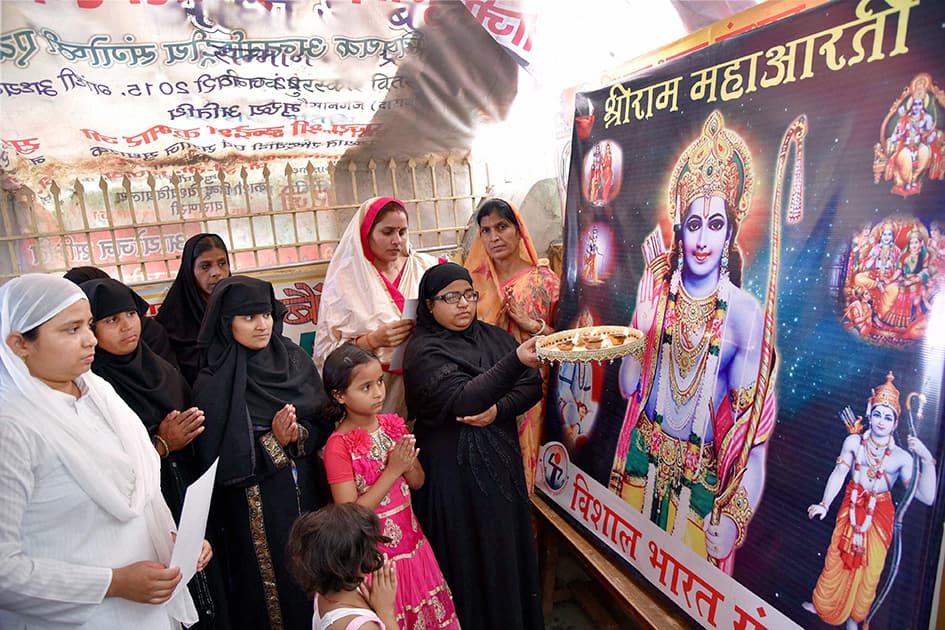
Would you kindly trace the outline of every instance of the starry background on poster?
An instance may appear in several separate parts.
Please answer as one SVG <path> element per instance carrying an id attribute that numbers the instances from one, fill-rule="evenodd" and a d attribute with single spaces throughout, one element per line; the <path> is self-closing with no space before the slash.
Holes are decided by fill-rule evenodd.
<path id="1" fill-rule="evenodd" d="M 783 227 L 777 313 L 777 423 L 769 443 L 765 493 L 750 526 L 745 546 L 736 554 L 734 577 L 805 628 L 829 627 L 800 606 L 810 599 L 822 566 L 843 494 L 837 497 L 823 521 L 807 519 L 807 506 L 818 502 L 847 432 L 837 413 L 847 405 L 862 416 L 872 388 L 884 382 L 887 371 L 894 372 L 903 407 L 896 440 L 904 446 L 907 427 L 906 395 L 915 390 L 929 398 L 917 435 L 939 461 L 945 453 L 940 395 L 945 364 L 945 322 L 929 325 L 926 338 L 902 347 L 880 346 L 865 341 L 841 325 L 840 280 L 854 237 L 865 222 L 876 224 L 893 215 L 913 216 L 928 228 L 932 221 L 945 221 L 945 182 L 926 180 L 922 193 L 905 198 L 891 193 L 892 182 L 873 183 L 873 150 L 885 114 L 914 76 L 927 71 L 938 86 L 945 86 L 945 70 L 941 65 L 945 4 L 925 1 L 911 11 L 907 53 L 833 72 L 820 71 L 811 79 L 758 91 L 729 102 L 693 103 L 685 98 L 682 83 L 678 112 L 659 112 L 651 119 L 605 129 L 603 116 L 610 87 L 586 94 L 597 115 L 589 138 L 573 137 L 565 226 L 565 259 L 557 329 L 576 327 L 582 310 L 591 310 L 598 324 L 629 324 L 644 263 L 639 245 L 657 224 L 669 235 L 666 195 L 670 173 L 679 155 L 697 136 L 712 109 L 722 111 L 726 126 L 745 138 L 754 160 L 755 184 L 751 215 L 740 226 L 738 240 L 744 256 L 743 288 L 764 304 L 770 254 L 768 238 L 776 156 L 783 132 L 796 116 L 806 114 L 809 125 L 804 158 L 805 189 L 803 222 Z M 894 587 L 873 621 L 874 627 L 927 625 L 935 586 L 943 520 L 942 476 L 939 470 L 937 500 L 931 508 L 914 500 L 904 519 L 903 556 Z M 835 3 L 731 39 L 635 75 L 624 86 L 641 88 L 851 20 L 853 3 Z M 598 409 L 586 441 L 571 451 L 573 461 L 605 486 L 626 404 L 617 386 L 619 362 L 591 369 L 599 392 Z M 605 205 L 590 205 L 582 194 L 583 159 L 602 140 L 614 140 L 623 150 L 622 186 L 618 194 Z M 612 273 L 595 286 L 582 280 L 585 233 L 591 223 L 607 224 L 617 245 Z M 562 441 L 562 419 L 558 409 L 559 383 L 552 371 L 546 439 Z M 897 504 L 904 490 L 898 483 L 892 497 Z"/>

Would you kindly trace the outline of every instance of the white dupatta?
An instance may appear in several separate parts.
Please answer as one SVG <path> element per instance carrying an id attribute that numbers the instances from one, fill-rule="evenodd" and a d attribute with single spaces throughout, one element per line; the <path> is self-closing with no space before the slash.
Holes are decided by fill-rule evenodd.
<path id="1" fill-rule="evenodd" d="M 121 443 L 121 451 L 94 439 L 94 433 L 67 420 L 75 417 L 74 411 L 44 383 L 30 375 L 26 363 L 7 346 L 6 339 L 12 333 L 30 331 L 86 296 L 78 286 L 62 278 L 41 274 L 28 274 L 9 281 L 0 290 L 0 393 L 6 411 L 28 420 L 58 455 L 65 468 L 92 501 L 119 521 L 127 521 L 143 515 L 153 545 L 160 561 L 166 563 L 170 561 L 173 544 L 169 534 L 177 528 L 160 491 L 160 461 L 142 422 L 107 382 L 89 371 L 79 377 L 87 389 L 88 395 Z M 199 619 L 188 589 L 182 589 L 164 605 L 170 617 L 189 626 Z"/>
<path id="2" fill-rule="evenodd" d="M 347 226 L 331 259 L 323 286 L 318 313 L 316 337 L 313 352 L 313 358 L 320 373 L 327 357 L 333 350 L 345 342 L 372 331 L 381 325 L 401 319 L 402 313 L 389 292 L 378 270 L 365 254 L 365 246 L 362 237 L 362 226 L 373 221 L 381 207 L 392 201 L 403 206 L 396 198 L 370 198 L 362 204 Z M 420 280 L 426 270 L 440 262 L 436 257 L 412 251 L 408 242 L 406 248 L 406 262 L 397 287 L 406 299 L 417 298 Z M 383 364 L 389 364 L 392 348 L 382 348 L 376 353 Z"/>

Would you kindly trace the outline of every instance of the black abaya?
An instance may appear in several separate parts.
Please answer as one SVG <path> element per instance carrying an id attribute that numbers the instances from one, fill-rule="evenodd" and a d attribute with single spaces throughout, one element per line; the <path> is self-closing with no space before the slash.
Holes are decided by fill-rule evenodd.
<path id="1" fill-rule="evenodd" d="M 466 330 L 453 332 L 437 324 L 422 298 L 430 298 L 455 279 L 470 279 L 464 268 L 448 263 L 429 269 L 421 283 L 418 325 L 406 348 L 405 377 L 408 408 L 417 421 L 415 431 L 427 483 L 414 494 L 414 508 L 452 592 L 459 620 L 464 630 L 490 630 L 496 628 L 542 629 L 543 625 L 535 543 L 517 433 L 516 416 L 530 409 L 542 396 L 539 371 L 525 367 L 514 354 L 518 343 L 507 332 L 474 319 Z M 497 411 L 495 420 L 485 427 L 473 427 L 456 421 L 456 417 L 478 414 L 495 404 Z"/>
<path id="2" fill-rule="evenodd" d="M 222 531 L 224 563 L 227 568 L 230 612 L 244 628 L 311 629 L 312 602 L 290 577 L 285 549 L 291 525 L 300 514 L 322 507 L 327 502 L 320 463 L 315 453 L 323 446 L 333 427 L 320 417 L 324 396 L 320 378 L 308 354 L 281 333 L 285 307 L 276 300 L 270 283 L 243 276 L 236 276 L 223 280 L 213 292 L 198 340 L 207 360 L 194 386 L 194 401 L 206 414 L 205 431 L 196 441 L 198 457 L 204 468 L 219 456 L 212 517 Z M 273 331 L 267 348 L 252 351 L 232 339 L 231 324 L 233 317 L 265 312 L 273 313 Z M 273 417 L 287 402 L 295 406 L 299 428 L 299 441 L 282 448 L 272 430 Z"/>
<path id="3" fill-rule="evenodd" d="M 187 240 L 181 255 L 181 261 L 177 276 L 168 291 L 155 319 L 164 328 L 181 372 L 188 383 L 193 384 L 201 367 L 197 339 L 206 308 L 206 303 L 197 285 L 193 269 L 196 246 L 202 239 L 216 235 L 201 232 Z"/>

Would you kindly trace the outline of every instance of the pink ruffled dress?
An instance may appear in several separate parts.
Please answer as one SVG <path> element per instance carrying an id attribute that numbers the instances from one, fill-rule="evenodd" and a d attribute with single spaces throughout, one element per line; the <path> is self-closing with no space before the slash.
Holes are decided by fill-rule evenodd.
<path id="1" fill-rule="evenodd" d="M 396 563 L 397 586 L 396 605 L 398 627 L 403 630 L 459 628 L 451 593 L 444 579 L 432 550 L 413 512 L 409 487 L 405 478 L 400 477 L 374 511 L 380 519 L 382 532 L 392 542 L 380 545 L 380 550 Z M 359 496 L 364 494 L 378 479 L 386 466 L 389 452 L 407 432 L 403 418 L 395 414 L 378 414 L 379 428 L 373 432 L 357 429 L 344 433 L 334 432 L 325 446 L 325 463 L 329 483 L 334 484 L 354 480 Z"/>

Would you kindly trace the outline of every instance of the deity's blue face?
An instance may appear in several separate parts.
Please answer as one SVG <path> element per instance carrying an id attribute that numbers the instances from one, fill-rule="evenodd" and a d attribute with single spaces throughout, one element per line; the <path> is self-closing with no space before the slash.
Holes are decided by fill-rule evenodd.
<path id="1" fill-rule="evenodd" d="M 895 410 L 889 405 L 880 403 L 873 406 L 870 412 L 869 421 L 870 419 L 870 430 L 873 435 L 877 437 L 885 437 L 891 434 L 896 427 L 897 417 Z"/>
<path id="2" fill-rule="evenodd" d="M 729 234 L 729 227 L 724 201 L 720 196 L 698 197 L 690 204 L 683 225 L 682 236 L 684 263 L 684 273 L 693 278 L 701 278 L 718 273 L 723 250 Z"/>
<path id="3" fill-rule="evenodd" d="M 881 233 L 881 243 L 884 245 L 890 245 L 893 241 L 893 231 L 889 228 L 884 228 Z"/>

